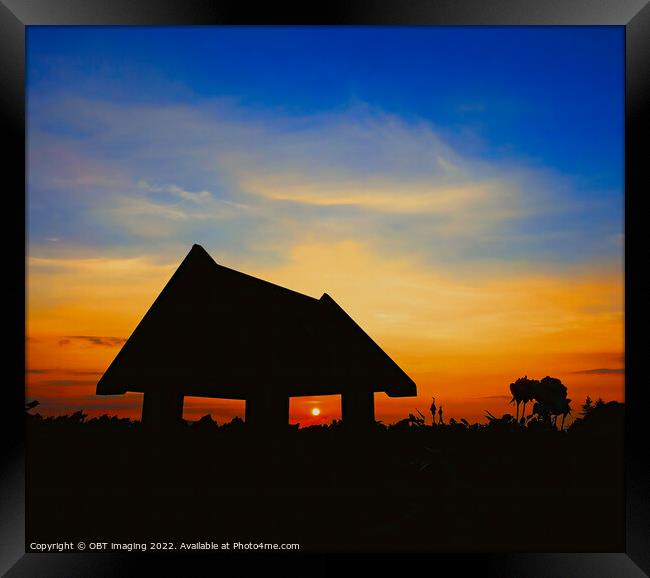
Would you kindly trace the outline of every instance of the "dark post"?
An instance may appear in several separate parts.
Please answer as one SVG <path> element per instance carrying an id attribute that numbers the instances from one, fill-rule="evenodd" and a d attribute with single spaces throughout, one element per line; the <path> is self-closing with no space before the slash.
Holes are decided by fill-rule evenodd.
<path id="1" fill-rule="evenodd" d="M 267 431 L 272 430 L 276 431 L 284 428 L 288 425 L 289 415 L 289 397 L 279 392 L 265 392 L 263 391 L 250 396 L 246 399 L 245 422 L 254 428 Z"/>
<path id="2" fill-rule="evenodd" d="M 147 426 L 166 427 L 172 427 L 181 423 L 183 410 L 183 395 L 177 391 L 162 389 L 145 392 L 143 401 L 142 418 L 142 423 Z"/>
<path id="3" fill-rule="evenodd" d="M 363 428 L 371 426 L 375 423 L 374 405 L 374 395 L 372 391 L 359 390 L 342 394 L 342 420 L 344 425 L 354 428 Z"/>

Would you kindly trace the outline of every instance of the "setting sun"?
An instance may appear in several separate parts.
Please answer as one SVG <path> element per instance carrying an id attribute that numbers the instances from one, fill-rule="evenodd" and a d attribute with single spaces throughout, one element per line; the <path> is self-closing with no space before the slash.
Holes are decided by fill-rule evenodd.
<path id="1" fill-rule="evenodd" d="M 321 413 L 319 408 L 313 408 L 311 411 L 312 415 L 315 416 L 319 416 L 320 414 Z"/>

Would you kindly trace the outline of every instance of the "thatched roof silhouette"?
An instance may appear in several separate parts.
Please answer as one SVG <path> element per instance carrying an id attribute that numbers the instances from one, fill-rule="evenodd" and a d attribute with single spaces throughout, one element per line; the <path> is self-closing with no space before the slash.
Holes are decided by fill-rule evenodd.
<path id="1" fill-rule="evenodd" d="M 416 395 L 416 385 L 380 347 L 326 293 L 318 300 L 217 264 L 201 246 L 194 245 L 97 384 L 97 394 L 104 395 L 151 391 L 162 388 L 179 388 L 184 395 L 243 399 L 263 388 L 273 388 L 288 395 L 315 395 L 338 394 L 358 388 L 386 393 L 396 397 Z"/>

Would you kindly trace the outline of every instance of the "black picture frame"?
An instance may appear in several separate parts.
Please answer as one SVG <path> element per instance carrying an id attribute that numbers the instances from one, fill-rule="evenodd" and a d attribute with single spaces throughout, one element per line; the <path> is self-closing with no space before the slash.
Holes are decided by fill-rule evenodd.
<path id="1" fill-rule="evenodd" d="M 0 0 L 0 104 L 6 144 L 5 163 L 5 198 L 20 198 L 15 211 L 25 210 L 26 204 L 17 191 L 25 191 L 25 27 L 32 25 L 315 24 L 424 25 L 616 25 L 625 27 L 626 63 L 625 210 L 625 245 L 626 471 L 626 551 L 615 553 L 497 553 L 478 555 L 432 554 L 422 561 L 409 554 L 410 563 L 423 570 L 450 567 L 458 575 L 468 572 L 502 576 L 642 576 L 650 573 L 650 502 L 648 491 L 650 477 L 645 438 L 648 389 L 643 379 L 643 333 L 650 319 L 647 301 L 650 289 L 644 270 L 650 263 L 642 205 L 650 170 L 647 155 L 649 137 L 648 108 L 650 101 L 650 6 L 647 0 L 503 0 L 497 3 L 484 0 L 412 0 L 405 2 L 350 0 L 286 7 L 270 3 L 254 7 L 245 2 L 197 0 L 29 0 Z M 5 302 L 5 330 L 12 335 L 6 352 L 12 375 L 6 378 L 1 407 L 9 435 L 2 436 L 0 483 L 0 571 L 9 576 L 102 576 L 128 575 L 161 560 L 159 556 L 137 554 L 123 555 L 88 553 L 25 554 L 24 535 L 25 522 L 24 425 L 26 225 L 14 214 L 5 213 L 5 241 L 4 286 L 15 283 Z M 188 571 L 188 557 L 162 556 L 167 573 L 179 575 L 175 565 Z M 303 555 L 294 553 L 279 558 L 283 562 L 304 564 Z M 212 564 L 224 562 L 224 554 L 217 554 L 218 560 L 205 560 Z M 317 570 L 324 571 L 330 562 L 326 560 Z M 375 555 L 384 567 L 388 562 Z"/>

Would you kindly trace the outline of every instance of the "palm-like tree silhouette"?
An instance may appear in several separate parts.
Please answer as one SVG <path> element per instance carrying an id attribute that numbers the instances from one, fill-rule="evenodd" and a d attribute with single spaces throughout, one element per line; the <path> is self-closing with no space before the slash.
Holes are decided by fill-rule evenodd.
<path id="1" fill-rule="evenodd" d="M 513 397 L 512 398 L 509 403 L 516 403 L 516 419 L 519 423 L 519 404 L 523 402 L 523 406 L 522 417 L 525 417 L 525 412 L 526 404 L 536 398 L 535 397 L 536 391 L 540 381 L 529 379 L 525 376 L 518 379 L 514 382 L 510 384 L 510 390 Z"/>
<path id="2" fill-rule="evenodd" d="M 571 414 L 571 399 L 567 398 L 567 387 L 557 378 L 547 376 L 540 380 L 533 380 L 525 376 L 518 379 L 509 386 L 512 397 L 509 403 L 517 403 L 516 420 L 519 424 L 519 404 L 523 402 L 522 422 L 526 417 L 525 411 L 526 405 L 529 401 L 536 400 L 531 413 L 538 415 L 542 421 L 550 421 L 555 428 L 557 424 L 557 416 L 562 415 L 561 429 L 563 429 L 566 416 Z"/>

